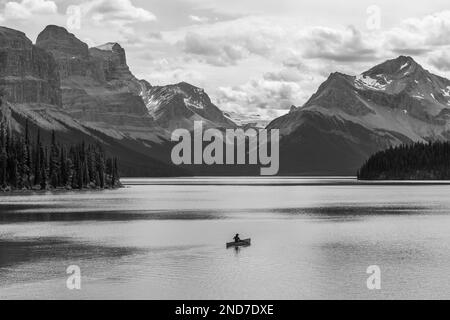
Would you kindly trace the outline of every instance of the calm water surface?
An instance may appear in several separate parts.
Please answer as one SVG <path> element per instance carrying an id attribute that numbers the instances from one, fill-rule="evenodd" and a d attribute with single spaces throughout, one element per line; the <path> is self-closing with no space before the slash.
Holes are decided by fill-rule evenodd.
<path id="1" fill-rule="evenodd" d="M 385 183 L 361 184 L 349 178 L 272 178 L 192 178 L 188 179 L 124 179 L 127 188 L 110 191 L 59 192 L 42 194 L 0 194 L 0 298 L 17 299 L 27 298 L 60 299 L 278 299 L 397 299 L 450 298 L 450 185 L 433 183 Z M 78 264 L 82 273 L 82 288 L 78 292 L 66 289 L 66 267 Z M 366 268 L 377 264 L 382 270 L 382 290 L 368 291 Z M 252 239 L 252 246 L 240 250 L 226 249 L 225 244 L 237 232 Z"/>

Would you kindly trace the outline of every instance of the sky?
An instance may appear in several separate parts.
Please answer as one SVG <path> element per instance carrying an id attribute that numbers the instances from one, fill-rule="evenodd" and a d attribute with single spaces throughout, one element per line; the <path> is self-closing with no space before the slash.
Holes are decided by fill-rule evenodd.
<path id="1" fill-rule="evenodd" d="M 91 47 L 108 42 L 118 42 L 125 48 L 130 69 L 139 78 L 148 80 L 152 85 L 162 85 L 184 81 L 204 89 L 221 109 L 248 114 L 258 114 L 270 120 L 289 111 L 291 105 L 301 106 L 333 71 L 354 75 L 359 74 L 377 64 L 400 55 L 409 55 L 432 72 L 450 78 L 450 4 L 448 0 L 409 1 L 379 0 L 303 0 L 64 0 L 0 0 L 0 25 L 23 31 L 34 42 L 38 34 L 48 23 L 65 27 Z"/>

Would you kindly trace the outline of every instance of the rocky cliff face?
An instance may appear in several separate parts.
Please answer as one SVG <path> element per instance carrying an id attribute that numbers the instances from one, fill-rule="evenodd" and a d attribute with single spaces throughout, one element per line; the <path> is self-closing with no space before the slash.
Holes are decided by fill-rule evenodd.
<path id="1" fill-rule="evenodd" d="M 122 81 L 135 81 L 136 79 L 130 71 L 126 61 L 126 57 L 125 50 L 117 43 L 109 43 L 90 49 L 89 51 L 92 56 L 97 58 L 102 63 L 102 67 L 105 77 L 105 81 L 115 81 L 113 80 Z"/>
<path id="2" fill-rule="evenodd" d="M 33 136 L 40 130 L 42 140 L 50 140 L 51 131 L 55 131 L 59 141 L 70 144 L 81 142 L 102 144 L 107 152 L 120 158 L 121 174 L 129 176 L 162 176 L 186 174 L 169 163 L 164 163 L 154 159 L 155 148 L 150 148 L 150 143 L 131 136 L 136 132 L 143 137 L 159 138 L 147 125 L 153 122 L 142 99 L 127 86 L 122 86 L 115 92 L 106 79 L 103 62 L 91 56 L 87 50 L 87 46 L 63 29 L 58 27 L 48 27 L 40 36 L 39 41 L 40 47 L 35 46 L 22 32 L 6 28 L 0 27 L 0 120 L 5 122 L 13 132 L 23 132 L 27 120 Z M 106 125 L 104 127 L 96 126 L 97 123 Z"/>
<path id="3" fill-rule="evenodd" d="M 78 39 L 72 34 L 67 32 L 65 28 L 53 25 L 49 25 L 39 34 L 36 43 L 41 47 L 53 53 L 57 53 L 68 56 L 73 57 L 82 57 L 87 58 L 89 54 L 88 51 L 88 45 L 84 43 Z"/>
<path id="4" fill-rule="evenodd" d="M 67 32 L 67 30 L 61 27 L 51 25 L 46 27 L 39 35 L 36 42 L 36 46 L 52 54 L 57 62 L 61 80 L 63 81 L 70 77 L 91 77 L 99 81 L 104 81 L 104 77 L 101 69 L 98 63 L 89 57 L 89 50 L 87 45 L 78 39 L 72 34 Z"/>
<path id="5" fill-rule="evenodd" d="M 281 130 L 280 156 L 281 170 L 282 174 L 304 174 L 355 175 L 356 171 L 371 154 L 394 145 L 416 141 L 425 141 L 446 140 L 450 138 L 450 81 L 426 71 L 410 57 L 400 57 L 387 61 L 357 76 L 351 76 L 338 73 L 331 74 L 318 90 L 303 107 L 293 110 L 288 114 L 273 121 L 267 128 L 277 128 Z"/>
<path id="6" fill-rule="evenodd" d="M 140 95 L 143 91 L 144 84 L 133 76 L 126 63 L 126 57 L 124 49 L 118 43 L 109 43 L 89 50 L 87 45 L 63 28 L 56 26 L 48 26 L 38 35 L 36 46 L 49 51 L 57 61 L 61 79 L 63 108 L 72 116 L 86 126 L 118 139 L 128 138 L 145 140 L 155 143 L 160 143 L 167 134 L 161 129 L 156 127 L 152 118 L 148 113 L 145 103 Z"/>
<path id="7" fill-rule="evenodd" d="M 34 46 L 24 33 L 4 27 L 0 27 L 0 86 L 3 88 L 5 99 L 12 103 L 40 103 L 61 106 L 60 81 L 57 66 L 52 56 L 43 50 Z"/>

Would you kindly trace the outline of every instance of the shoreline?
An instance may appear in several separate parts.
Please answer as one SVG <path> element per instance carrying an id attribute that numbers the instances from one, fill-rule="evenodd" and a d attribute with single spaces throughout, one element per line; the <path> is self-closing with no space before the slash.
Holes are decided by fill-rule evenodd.
<path id="1" fill-rule="evenodd" d="M 121 186 L 110 188 L 112 187 L 106 188 L 84 188 L 80 189 L 74 188 L 75 189 L 69 188 L 51 188 L 43 190 L 39 189 L 25 189 L 17 190 L 19 189 L 4 190 L 0 190 L 0 196 L 2 195 L 17 194 L 35 194 L 58 193 L 78 192 L 93 191 L 105 191 L 110 190 L 110 191 L 124 188 L 128 187 L 123 184 L 119 185 Z"/>

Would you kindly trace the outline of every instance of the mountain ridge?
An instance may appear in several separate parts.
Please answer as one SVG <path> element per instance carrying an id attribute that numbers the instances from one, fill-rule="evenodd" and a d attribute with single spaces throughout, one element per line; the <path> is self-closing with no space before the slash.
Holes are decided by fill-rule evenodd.
<path id="1" fill-rule="evenodd" d="M 118 42 L 109 42 L 92 48 L 62 27 L 49 25 L 38 35 L 35 46 L 21 31 L 0 27 L 0 44 L 2 68 L 0 72 L 0 84 L 4 90 L 2 101 L 2 117 L 9 117 L 12 128 L 20 131 L 25 118 L 34 119 L 37 126 L 45 130 L 57 130 L 92 139 L 115 147 L 116 152 L 126 154 L 125 150 L 135 152 L 135 158 L 141 158 L 139 166 L 135 166 L 130 156 L 125 160 L 130 168 L 137 169 L 148 159 L 171 172 L 170 149 L 173 144 L 170 140 L 171 131 L 182 127 L 192 131 L 194 121 L 203 121 L 205 128 L 262 128 L 266 123 L 257 115 L 245 115 L 220 110 L 203 89 L 185 82 L 156 86 L 135 77 L 128 66 L 125 49 Z M 427 71 L 410 56 L 400 56 L 381 63 L 355 76 L 333 72 L 302 107 L 291 106 L 290 112 L 269 122 L 266 129 L 280 129 L 280 174 L 307 175 L 311 174 L 354 175 L 363 162 L 372 154 L 388 147 L 416 142 L 450 140 L 450 80 Z M 204 174 L 213 172 L 196 166 L 191 173 Z M 233 172 L 219 167 L 221 173 L 228 175 Z M 239 174 L 246 173 L 244 168 Z"/>
<path id="2" fill-rule="evenodd" d="M 449 139 L 450 89 L 450 80 L 433 74 L 422 68 L 412 57 L 400 56 L 398 58 L 386 61 L 356 76 L 352 76 L 333 72 L 328 78 L 302 107 L 274 120 L 268 125 L 267 129 L 280 129 L 282 137 L 280 144 L 281 171 L 285 174 L 335 174 L 354 175 L 356 171 L 370 155 L 385 148 L 405 143 L 441 140 Z M 340 146 L 340 151 L 335 150 L 335 146 Z M 335 160 L 331 164 L 329 157 Z"/>

